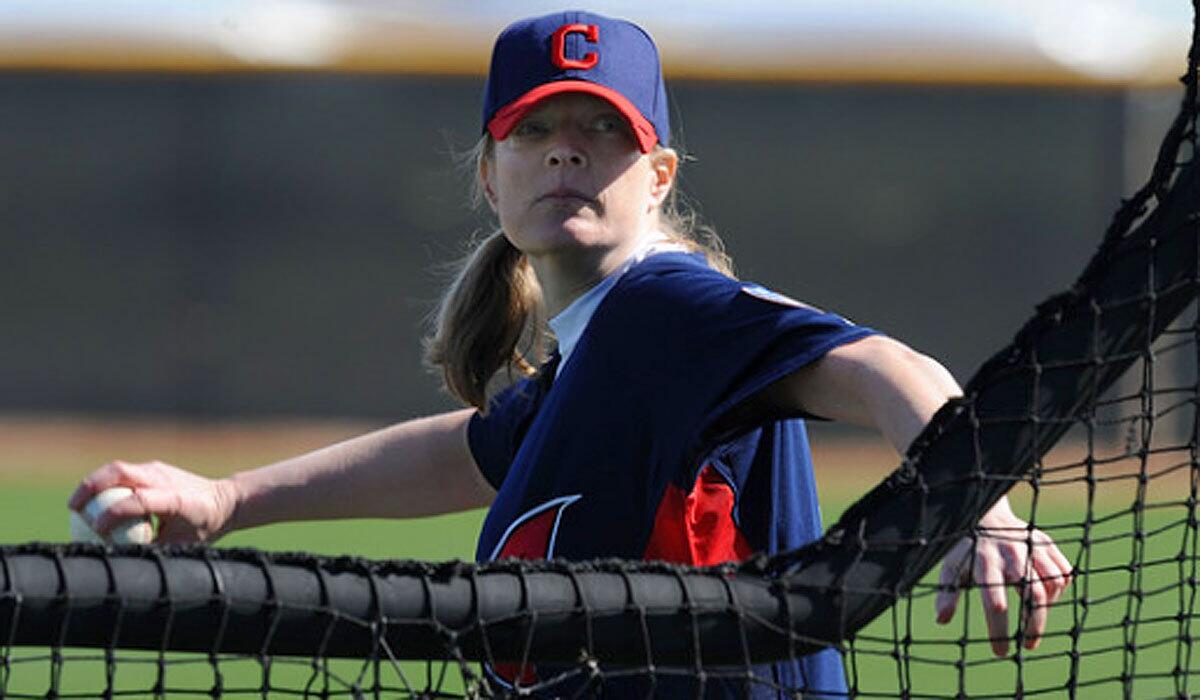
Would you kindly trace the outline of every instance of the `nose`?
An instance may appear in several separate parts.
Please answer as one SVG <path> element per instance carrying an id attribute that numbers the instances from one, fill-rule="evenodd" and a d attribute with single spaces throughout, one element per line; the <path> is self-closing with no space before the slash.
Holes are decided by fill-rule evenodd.
<path id="1" fill-rule="evenodd" d="M 588 158 L 585 152 L 581 149 L 572 135 L 560 132 L 559 136 L 551 144 L 545 155 L 545 165 L 554 168 L 567 166 L 582 167 L 588 165 Z"/>

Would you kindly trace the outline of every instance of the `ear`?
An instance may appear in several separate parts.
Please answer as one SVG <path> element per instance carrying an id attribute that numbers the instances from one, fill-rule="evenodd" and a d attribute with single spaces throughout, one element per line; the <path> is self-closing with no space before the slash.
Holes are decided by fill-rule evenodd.
<path id="1" fill-rule="evenodd" d="M 655 149 L 649 155 L 653 178 L 651 186 L 651 193 L 654 208 L 659 207 L 669 194 L 674 182 L 677 171 L 679 159 L 678 154 L 673 149 L 667 148 Z"/>
<path id="2" fill-rule="evenodd" d="M 497 213 L 497 199 L 494 186 L 494 164 L 491 157 L 485 156 L 479 159 L 479 167 L 477 175 L 480 190 L 487 201 L 493 213 Z"/>

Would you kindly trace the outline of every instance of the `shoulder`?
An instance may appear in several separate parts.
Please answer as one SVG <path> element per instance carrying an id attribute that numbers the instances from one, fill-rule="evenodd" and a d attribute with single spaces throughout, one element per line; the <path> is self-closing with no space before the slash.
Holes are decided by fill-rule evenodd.
<path id="1" fill-rule="evenodd" d="M 660 284 L 684 284 L 690 282 L 701 283 L 738 284 L 737 280 L 720 272 L 709 266 L 703 254 L 683 251 L 667 251 L 650 255 L 632 267 L 623 280 L 633 284 L 651 285 Z"/>
<path id="2" fill-rule="evenodd" d="M 709 266 L 701 253 L 665 252 L 649 256 L 629 270 L 613 291 L 615 297 L 635 298 L 640 308 L 656 308 L 663 305 L 685 308 L 704 304 L 735 295 L 743 284 Z"/>
<path id="3" fill-rule="evenodd" d="M 710 268 L 701 254 L 681 253 L 661 253 L 647 258 L 633 268 L 615 291 L 641 311 L 656 315 L 669 311 L 686 314 L 693 318 L 699 318 L 712 314 L 731 314 L 743 318 L 748 314 L 754 316 L 828 317 L 842 323 L 850 323 L 843 318 L 754 282 L 743 281 Z"/>

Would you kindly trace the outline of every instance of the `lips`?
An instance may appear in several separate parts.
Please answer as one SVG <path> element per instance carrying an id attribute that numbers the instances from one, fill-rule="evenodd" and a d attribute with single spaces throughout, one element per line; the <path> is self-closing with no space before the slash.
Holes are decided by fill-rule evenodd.
<path id="1" fill-rule="evenodd" d="M 563 201 L 578 200 L 587 203 L 594 203 L 595 200 L 581 191 L 570 188 L 560 187 L 544 194 L 539 197 L 537 201 Z"/>

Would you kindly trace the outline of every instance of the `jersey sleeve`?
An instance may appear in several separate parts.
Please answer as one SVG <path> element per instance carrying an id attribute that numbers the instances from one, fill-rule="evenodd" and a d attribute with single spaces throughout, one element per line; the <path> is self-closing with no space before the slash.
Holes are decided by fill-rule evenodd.
<path id="1" fill-rule="evenodd" d="M 523 435 L 534 415 L 538 396 L 537 380 L 521 380 L 490 399 L 488 412 L 484 413 L 478 411 L 472 416 L 468 425 L 468 444 L 477 467 L 488 483 L 498 490 L 507 474 Z"/>
<path id="2" fill-rule="evenodd" d="M 742 283 L 736 292 L 731 292 L 727 308 L 717 308 L 707 322 L 713 324 L 701 335 L 724 336 L 736 335 L 739 340 L 729 348 L 726 360 L 728 386 L 701 425 L 702 431 L 709 429 L 747 399 L 781 378 L 819 359 L 837 347 L 877 334 L 873 329 L 858 325 L 843 316 L 808 305 L 754 283 Z M 715 344 L 722 341 L 714 336 L 702 342 Z M 714 376 L 722 375 L 713 367 Z"/>

